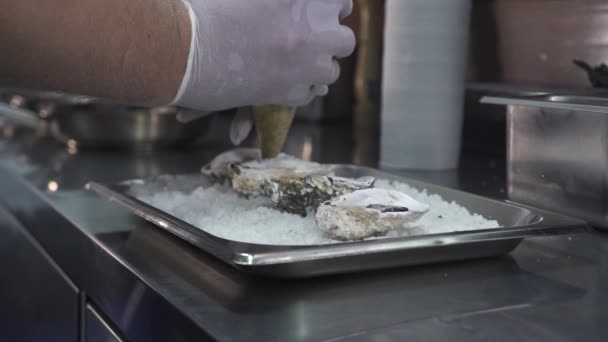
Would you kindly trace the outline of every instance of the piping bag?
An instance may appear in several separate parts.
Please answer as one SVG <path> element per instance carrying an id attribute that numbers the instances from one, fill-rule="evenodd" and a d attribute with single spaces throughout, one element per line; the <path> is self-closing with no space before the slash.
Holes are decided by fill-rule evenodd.
<path id="1" fill-rule="evenodd" d="M 266 105 L 254 107 L 253 110 L 259 145 L 263 159 L 273 158 L 277 156 L 282 150 L 287 137 L 295 115 L 296 108 L 277 105 Z"/>

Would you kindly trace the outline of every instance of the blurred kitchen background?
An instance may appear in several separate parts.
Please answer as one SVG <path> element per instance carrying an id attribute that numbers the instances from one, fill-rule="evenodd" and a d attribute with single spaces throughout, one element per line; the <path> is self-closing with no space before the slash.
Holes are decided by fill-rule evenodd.
<path id="1" fill-rule="evenodd" d="M 593 88 L 592 93 L 603 95 L 601 91 L 596 91 L 601 85 L 593 85 L 588 73 L 572 62 L 579 59 L 596 68 L 608 60 L 608 1 L 600 0 L 587 1 L 579 0 L 474 0 L 472 9 L 466 78 L 467 84 L 465 107 L 465 122 L 463 128 L 463 150 L 503 157 L 506 153 L 506 108 L 502 106 L 487 106 L 479 103 L 481 96 L 489 94 L 535 94 L 549 92 L 580 93 Z M 343 74 L 338 83 L 333 85 L 329 96 L 300 111 L 299 119 L 315 121 L 329 121 L 351 119 L 350 114 L 343 108 L 355 107 L 354 123 L 357 134 L 371 134 L 367 126 L 377 124 L 376 109 L 380 98 L 384 15 L 385 0 L 372 1 L 358 0 L 355 15 L 348 19 L 348 24 L 357 32 L 359 45 L 356 53 L 342 62 Z"/>
<path id="2" fill-rule="evenodd" d="M 4 257 L 0 266 L 9 281 L 0 286 L 4 306 L 11 310 L 3 329 L 21 336 L 25 332 L 41 335 L 41 340 L 53 340 L 52 329 L 77 336 L 76 322 L 87 316 L 87 326 L 109 327 L 92 323 L 105 320 L 121 323 L 115 330 L 160 339 L 169 331 L 184 335 L 213 321 L 205 318 L 230 313 L 217 320 L 226 331 L 247 331 L 260 322 L 301 332 L 313 331 L 319 317 L 342 324 L 327 307 L 346 313 L 357 323 L 372 316 L 351 316 L 351 311 L 387 310 L 391 320 L 410 309 L 404 331 L 440 332 L 462 331 L 468 338 L 512 331 L 515 325 L 537 337 L 579 333 L 606 335 L 603 322 L 606 254 L 607 247 L 598 235 L 579 240 L 570 237 L 530 243 L 514 257 L 487 264 L 467 264 L 461 268 L 417 268 L 414 273 L 398 272 L 339 280 L 336 284 L 304 282 L 301 286 L 264 286 L 260 293 L 233 271 L 226 271 L 184 246 L 83 190 L 88 181 L 107 183 L 172 174 L 195 173 L 217 154 L 233 147 L 228 139 L 233 110 L 184 123 L 175 119 L 178 113 L 191 115 L 175 108 L 138 108 L 80 96 L 3 88 L 0 92 L 0 189 L 0 214 Z M 306 160 L 378 167 L 384 146 L 396 146 L 392 156 L 410 158 L 405 151 L 458 132 L 453 144 L 442 142 L 451 152 L 440 156 L 457 160 L 459 167 L 445 170 L 396 170 L 398 174 L 492 198 L 506 199 L 586 219 L 598 228 L 608 228 L 608 94 L 602 89 L 608 81 L 608 24 L 608 0 L 392 0 L 394 5 L 441 6 L 444 20 L 464 20 L 465 36 L 458 34 L 459 43 L 449 39 L 454 30 L 439 20 L 428 27 L 412 25 L 417 37 L 431 37 L 415 44 L 448 52 L 428 57 L 449 68 L 420 72 L 404 92 L 425 84 L 425 74 L 436 83 L 413 100 L 449 108 L 450 125 L 430 123 L 430 132 L 417 141 L 400 131 L 431 113 L 412 111 L 407 101 L 395 111 L 394 133 L 381 136 L 384 117 L 382 108 L 386 17 L 385 0 L 355 0 L 355 13 L 347 20 L 358 36 L 357 51 L 342 62 L 342 76 L 326 96 L 299 110 L 284 151 Z M 488 334 L 476 332 L 468 322 L 502 321 L 504 325 L 488 325 Z M 184 307 L 191 309 L 201 326 L 180 320 Z M 4 202 L 20 220 L 7 224 Z M 450 58 L 467 55 L 466 59 L 451 66 Z M 223 303 L 228 302 L 226 311 L 207 310 Z M 447 93 L 458 108 L 445 107 Z M 454 85 L 441 85 L 443 71 Z M 59 266 L 78 282 L 67 282 Z M 256 138 L 251 135 L 243 146 L 255 146 Z M 156 287 L 176 296 L 157 296 Z M 123 271 L 124 265 L 136 265 L 137 272 Z M 395 321 L 382 321 L 382 327 L 394 328 Z M 563 284 L 582 284 L 573 291 Z M 51 282 L 41 268 L 59 280 Z M 425 284 L 439 284 L 422 293 Z M 289 314 L 274 320 L 273 312 Z M 463 311 L 465 320 L 451 320 Z M 178 311 L 168 301 L 182 303 Z M 454 18 L 450 5 L 462 16 Z M 52 322 L 63 322 L 65 327 L 55 327 Z M 407 296 L 391 297 L 405 290 Z M 222 322 L 227 317 L 239 317 L 233 321 Z M 323 310 L 320 317 L 310 308 Z M 42 322 L 36 330 L 30 322 Z"/>

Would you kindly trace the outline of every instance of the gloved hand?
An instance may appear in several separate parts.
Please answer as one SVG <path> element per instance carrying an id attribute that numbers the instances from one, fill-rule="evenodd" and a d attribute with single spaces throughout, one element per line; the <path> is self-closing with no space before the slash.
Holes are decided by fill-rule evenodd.
<path id="1" fill-rule="evenodd" d="M 328 85 L 338 80 L 340 70 L 339 63 L 334 59 L 351 55 L 355 46 L 355 36 L 349 28 L 340 24 L 340 20 L 352 12 L 352 0 L 183 0 L 189 11 L 192 28 L 192 37 L 187 66 L 183 80 L 173 105 L 205 111 L 213 111 L 253 105 L 274 104 L 296 106 L 307 104 L 316 96 L 323 96 L 328 92 Z"/>

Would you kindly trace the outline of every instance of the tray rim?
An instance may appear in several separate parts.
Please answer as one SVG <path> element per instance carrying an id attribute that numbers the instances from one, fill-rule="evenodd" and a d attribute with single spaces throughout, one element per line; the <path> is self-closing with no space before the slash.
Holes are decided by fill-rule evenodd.
<path id="1" fill-rule="evenodd" d="M 250 243 L 224 239 L 186 222 L 170 214 L 141 201 L 136 198 L 117 189 L 130 181 L 146 181 L 144 180 L 126 180 L 117 184 L 107 185 L 95 182 L 86 183 L 85 189 L 94 193 L 112 203 L 116 203 L 130 212 L 179 237 L 207 252 L 234 266 L 262 266 L 288 264 L 299 262 L 343 258 L 364 254 L 375 254 L 452 245 L 459 245 L 501 240 L 521 240 L 527 237 L 565 234 L 589 228 L 586 222 L 570 217 L 506 200 L 498 200 L 401 176 L 380 170 L 360 166 L 336 164 L 332 167 L 364 171 L 377 174 L 379 178 L 402 182 L 416 188 L 427 186 L 434 188 L 440 188 L 453 194 L 464 194 L 468 196 L 525 211 L 530 217 L 534 217 L 533 222 L 519 226 L 461 231 L 405 237 L 383 238 L 361 241 L 311 245 L 270 245 Z M 194 176 L 199 174 L 178 174 L 170 176 Z M 185 228 L 186 232 L 179 232 Z"/>

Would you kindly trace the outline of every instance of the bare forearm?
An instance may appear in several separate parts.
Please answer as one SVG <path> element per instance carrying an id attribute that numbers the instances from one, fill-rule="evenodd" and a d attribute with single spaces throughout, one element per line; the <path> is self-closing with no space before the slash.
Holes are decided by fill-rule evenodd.
<path id="1" fill-rule="evenodd" d="M 160 105 L 170 102 L 179 86 L 185 67 L 190 40 L 190 30 L 188 16 L 180 0 L 0 0 L 3 9 L 0 13 L 0 40 L 3 46 L 0 55 L 0 85 L 7 87 L 17 87 L 52 90 L 91 95 L 129 103 Z"/>

